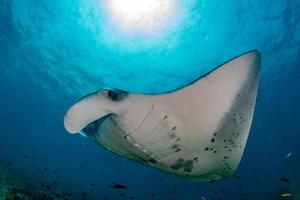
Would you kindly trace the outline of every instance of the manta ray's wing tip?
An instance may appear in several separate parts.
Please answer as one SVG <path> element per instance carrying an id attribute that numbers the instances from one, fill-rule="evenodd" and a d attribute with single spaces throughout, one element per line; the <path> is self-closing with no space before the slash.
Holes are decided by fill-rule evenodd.
<path id="1" fill-rule="evenodd" d="M 253 54 L 257 56 L 260 56 L 261 53 L 260 53 L 259 49 L 254 49 L 250 50 L 242 54 L 242 55 Z M 238 55 L 238 57 L 239 57 L 239 56 Z"/>
<path id="2" fill-rule="evenodd" d="M 260 53 L 259 49 L 254 49 L 247 52 L 249 53 L 253 52 L 252 53 L 260 54 Z"/>
<path id="3" fill-rule="evenodd" d="M 251 57 L 251 59 L 255 60 L 258 64 L 257 66 L 259 67 L 260 62 L 261 58 L 261 53 L 258 49 L 254 49 L 252 50 L 247 52 L 242 55 L 243 56 L 247 56 Z"/>

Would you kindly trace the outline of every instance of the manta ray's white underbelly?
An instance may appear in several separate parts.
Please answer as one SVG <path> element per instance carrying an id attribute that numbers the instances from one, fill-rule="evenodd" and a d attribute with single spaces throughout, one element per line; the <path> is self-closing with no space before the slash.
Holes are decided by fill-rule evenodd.
<path id="1" fill-rule="evenodd" d="M 107 118 L 98 129 L 95 140 L 105 147 L 121 155 L 142 163 L 172 174 L 182 177 L 207 181 L 214 180 L 229 176 L 233 173 L 238 163 L 235 158 L 236 148 L 239 153 L 244 145 L 242 141 L 237 141 L 235 137 L 229 137 L 219 134 L 217 130 L 210 132 L 202 132 L 200 121 L 199 123 L 199 127 L 191 124 L 198 124 L 184 116 L 179 114 L 163 112 L 156 109 L 155 105 L 151 105 L 144 108 L 139 107 L 138 110 L 144 109 L 144 115 L 141 116 L 138 124 L 130 127 L 136 127 L 132 129 L 127 126 L 137 121 L 135 116 L 137 112 L 134 110 L 129 110 L 124 114 Z M 192 119 L 201 121 L 201 119 Z M 129 121 L 134 119 L 136 121 Z"/>

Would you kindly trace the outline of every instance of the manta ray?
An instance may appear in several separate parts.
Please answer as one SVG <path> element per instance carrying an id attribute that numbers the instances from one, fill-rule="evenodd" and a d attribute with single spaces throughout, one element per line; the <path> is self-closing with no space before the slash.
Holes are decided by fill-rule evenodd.
<path id="1" fill-rule="evenodd" d="M 159 94 L 150 94 L 132 93 L 118 89 L 104 88 L 84 97 L 72 106 L 64 116 L 64 125 L 67 131 L 73 134 L 78 133 L 92 139 L 96 143 L 120 155 L 143 164 L 180 177 L 192 180 L 205 182 L 212 181 L 232 176 L 239 164 L 244 150 L 251 126 L 256 100 L 259 78 L 260 54 L 256 49 L 234 58 L 183 87 L 167 92 Z"/>

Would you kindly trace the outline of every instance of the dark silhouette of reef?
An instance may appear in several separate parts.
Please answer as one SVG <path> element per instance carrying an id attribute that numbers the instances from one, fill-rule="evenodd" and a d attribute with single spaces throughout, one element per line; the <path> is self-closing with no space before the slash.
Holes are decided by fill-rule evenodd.
<path id="1" fill-rule="evenodd" d="M 81 194 L 79 198 L 78 195 L 75 195 L 70 192 L 66 191 L 61 191 L 53 189 L 53 187 L 45 183 L 42 183 L 38 186 L 33 187 L 25 183 L 19 179 L 17 175 L 12 172 L 7 171 L 2 169 L 0 175 L 0 200 L 81 200 L 79 199 L 93 200 L 86 195 L 88 194 Z"/>

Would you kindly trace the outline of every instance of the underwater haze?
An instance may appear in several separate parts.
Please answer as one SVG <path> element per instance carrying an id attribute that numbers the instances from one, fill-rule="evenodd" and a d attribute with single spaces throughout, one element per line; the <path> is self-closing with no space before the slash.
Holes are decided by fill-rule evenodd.
<path id="1" fill-rule="evenodd" d="M 121 200 L 126 199 L 149 200 L 276 200 L 280 199 L 295 200 L 300 199 L 300 130 L 298 126 L 300 118 L 300 18 L 300 0 L 233 0 L 227 1 L 211 0 L 33 0 L 0 0 L 0 199 L 90 199 Z M 128 160 L 102 148 L 90 140 L 79 135 L 71 135 L 64 129 L 63 118 L 68 108 L 84 95 L 106 87 L 147 94 L 157 94 L 179 88 L 209 72 L 230 59 L 253 49 L 258 49 L 261 53 L 260 81 L 253 123 L 242 160 L 234 176 L 212 183 L 193 182 L 173 176 Z"/>

